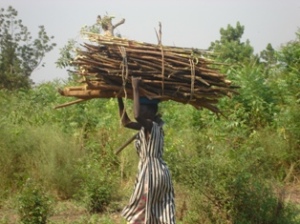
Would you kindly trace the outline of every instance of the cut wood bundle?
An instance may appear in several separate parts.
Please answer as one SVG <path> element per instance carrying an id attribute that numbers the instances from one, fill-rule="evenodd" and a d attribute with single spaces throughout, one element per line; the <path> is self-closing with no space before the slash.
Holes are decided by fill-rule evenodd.
<path id="1" fill-rule="evenodd" d="M 131 77 L 141 77 L 143 83 L 140 91 L 141 95 L 151 99 L 156 98 L 160 99 L 161 101 L 170 100 L 192 105 L 197 108 L 206 108 L 216 113 L 220 112 L 216 105 L 219 99 L 224 96 L 230 96 L 234 91 L 235 87 L 231 85 L 230 81 L 216 69 L 217 63 L 204 57 L 208 52 L 196 49 L 175 47 L 151 44 L 115 37 L 96 34 L 88 34 L 88 39 L 96 44 L 84 43 L 82 49 L 78 50 L 78 54 L 72 64 L 77 67 L 77 73 L 84 78 L 81 79 L 81 86 L 67 87 L 59 91 L 62 95 L 76 97 L 83 100 L 95 98 L 128 97 L 132 99 Z"/>

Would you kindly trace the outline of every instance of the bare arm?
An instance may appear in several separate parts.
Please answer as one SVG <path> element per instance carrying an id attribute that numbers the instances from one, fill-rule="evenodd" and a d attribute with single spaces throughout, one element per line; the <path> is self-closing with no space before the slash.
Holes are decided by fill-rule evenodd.
<path id="1" fill-rule="evenodd" d="M 140 124 L 136 122 L 132 122 L 128 116 L 124 106 L 123 100 L 122 98 L 118 98 L 119 113 L 121 120 L 122 124 L 124 127 L 136 130 L 138 130 L 142 127 L 141 126 Z"/>
<path id="2" fill-rule="evenodd" d="M 137 122 L 142 126 L 150 133 L 153 125 L 152 121 L 142 116 L 140 108 L 140 104 L 139 99 L 140 99 L 139 88 L 142 81 L 142 80 L 143 79 L 139 78 L 132 77 L 133 96 L 134 106 L 134 116 Z"/>

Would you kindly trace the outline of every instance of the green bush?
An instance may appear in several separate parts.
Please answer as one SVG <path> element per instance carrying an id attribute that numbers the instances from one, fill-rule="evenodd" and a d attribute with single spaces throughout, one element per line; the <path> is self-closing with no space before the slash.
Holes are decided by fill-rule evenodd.
<path id="1" fill-rule="evenodd" d="M 296 218 L 297 210 L 295 206 L 286 203 L 275 191 L 274 186 L 281 181 L 281 178 L 276 179 L 276 172 L 280 171 L 283 167 L 276 167 L 284 156 L 284 146 L 280 152 L 270 146 L 272 139 L 274 142 L 274 135 L 268 135 L 264 133 L 251 136 L 249 141 L 244 141 L 245 146 L 238 149 L 233 150 L 228 147 L 222 139 L 210 139 L 208 142 L 201 133 L 198 139 L 198 146 L 192 150 L 185 150 L 188 155 L 183 156 L 174 163 L 181 161 L 177 166 L 175 179 L 192 188 L 191 192 L 192 196 L 190 202 L 189 210 L 186 219 L 189 219 L 189 223 L 224 223 L 224 222 L 241 224 L 268 223 L 297 223 Z M 278 146 L 279 140 L 272 143 Z M 274 168 L 278 170 L 273 171 Z"/>
<path id="2" fill-rule="evenodd" d="M 33 224 L 31 223 L 39 224 L 43 224 L 47 223 L 47 220 L 51 212 L 51 200 L 46 194 L 42 187 L 41 187 L 32 181 L 33 180 L 28 179 L 21 192 L 18 198 L 18 211 L 20 219 L 20 222 L 24 224 Z"/>
<path id="3" fill-rule="evenodd" d="M 82 177 L 82 181 L 80 185 L 80 189 L 77 195 L 78 198 L 83 201 L 87 210 L 91 213 L 104 212 L 109 205 L 112 201 L 117 195 L 117 184 L 119 180 L 116 167 L 117 163 L 111 151 L 107 150 L 107 148 L 100 148 L 99 144 L 95 143 L 89 146 L 94 148 L 94 152 L 92 148 L 86 150 L 91 150 L 89 155 L 85 157 L 80 166 L 80 172 Z"/>

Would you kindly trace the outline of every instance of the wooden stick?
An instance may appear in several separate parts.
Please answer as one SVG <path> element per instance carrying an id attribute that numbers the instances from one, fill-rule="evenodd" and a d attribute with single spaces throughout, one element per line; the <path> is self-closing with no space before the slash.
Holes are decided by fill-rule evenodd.
<path id="1" fill-rule="evenodd" d="M 87 99 L 78 99 L 76 100 L 62 104 L 55 107 L 53 108 L 56 109 L 57 109 L 69 106 L 75 104 L 85 101 L 89 100 Z"/>
<path id="2" fill-rule="evenodd" d="M 138 134 L 139 133 L 136 134 L 129 139 L 121 146 L 115 151 L 115 155 L 117 155 L 125 148 L 135 139 L 136 139 L 136 138 Z"/>

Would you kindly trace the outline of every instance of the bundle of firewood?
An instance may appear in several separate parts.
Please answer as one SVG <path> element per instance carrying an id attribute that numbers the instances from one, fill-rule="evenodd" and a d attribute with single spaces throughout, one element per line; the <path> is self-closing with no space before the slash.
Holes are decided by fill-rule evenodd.
<path id="1" fill-rule="evenodd" d="M 227 78 L 217 70 L 218 64 L 212 60 L 207 59 L 208 52 L 196 49 L 165 46 L 161 44 L 152 44 L 125 39 L 116 37 L 97 34 L 88 34 L 88 39 L 95 44 L 85 43 L 81 49 L 77 51 L 77 56 L 72 63 L 76 68 L 76 73 L 82 77 L 80 86 L 70 87 L 66 87 L 59 92 L 65 96 L 72 96 L 81 99 L 77 101 L 98 98 L 124 97 L 132 99 L 132 94 L 131 77 L 141 77 L 143 83 L 140 90 L 140 94 L 151 99 L 170 100 L 192 105 L 198 108 L 206 108 L 216 113 L 220 112 L 216 105 L 219 99 L 224 96 L 229 96 L 235 92 L 235 88 Z"/>

